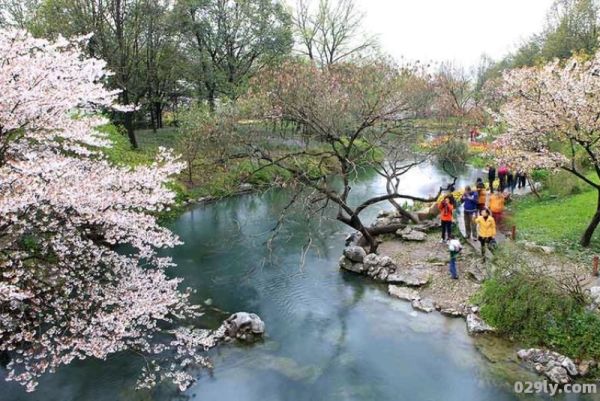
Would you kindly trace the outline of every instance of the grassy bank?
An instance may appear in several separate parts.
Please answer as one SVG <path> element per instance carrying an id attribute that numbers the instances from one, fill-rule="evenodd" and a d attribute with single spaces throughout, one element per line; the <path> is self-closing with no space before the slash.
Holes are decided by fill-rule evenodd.
<path id="1" fill-rule="evenodd" d="M 533 241 L 540 244 L 555 246 L 561 252 L 581 252 L 585 254 L 589 254 L 600 251 L 600 230 L 594 234 L 590 247 L 586 249 L 579 247 L 579 240 L 591 219 L 595 211 L 597 200 L 597 192 L 592 188 L 569 173 L 564 172 L 554 175 L 549 175 L 542 178 L 545 189 L 541 192 L 541 200 L 532 194 L 518 199 L 509 206 L 510 216 L 509 221 L 517 227 L 518 236 L 522 239 Z M 595 179 L 591 173 L 588 178 Z"/>
<path id="2" fill-rule="evenodd" d="M 562 197 L 552 197 L 545 193 L 541 201 L 532 195 L 525 197 L 515 202 L 510 208 L 513 214 L 510 221 L 516 225 L 520 237 L 537 243 L 557 246 L 562 249 L 573 247 L 578 248 L 577 243 L 594 213 L 598 195 L 593 191 L 587 191 L 581 194 Z M 590 249 L 600 250 L 600 234 L 595 232 Z"/>

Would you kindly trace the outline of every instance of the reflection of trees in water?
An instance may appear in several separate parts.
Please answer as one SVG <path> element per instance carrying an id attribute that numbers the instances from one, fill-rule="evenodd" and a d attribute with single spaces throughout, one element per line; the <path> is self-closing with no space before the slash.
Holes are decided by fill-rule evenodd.
<path id="1" fill-rule="evenodd" d="M 343 302 L 337 310 L 337 319 L 329 319 L 327 324 L 320 328 L 319 333 L 322 338 L 325 338 L 329 331 L 335 331 L 339 326 L 339 334 L 332 350 L 328 358 L 324 359 L 322 366 L 320 366 L 322 372 L 336 372 L 342 365 L 340 362 L 344 355 L 344 351 L 347 346 L 348 320 L 351 313 L 364 297 L 366 291 L 368 287 L 362 280 L 351 273 L 340 271 L 341 277 L 345 285 L 337 286 L 339 290 L 344 292 L 339 298 L 344 301 L 348 298 L 344 293 L 349 287 L 353 290 L 352 295 L 349 299 L 350 302 Z M 336 387 L 332 385 L 331 377 L 327 375 L 321 375 L 311 386 L 311 391 L 322 396 L 324 391 L 330 391 Z M 331 400 L 335 399 L 332 394 L 326 394 Z M 345 384 L 345 387 L 352 387 L 352 384 Z M 320 384 L 323 385 L 322 389 Z"/>

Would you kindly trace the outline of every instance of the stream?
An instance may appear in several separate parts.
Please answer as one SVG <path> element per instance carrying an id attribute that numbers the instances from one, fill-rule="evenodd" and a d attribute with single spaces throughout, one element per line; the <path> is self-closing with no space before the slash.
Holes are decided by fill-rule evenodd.
<path id="1" fill-rule="evenodd" d="M 168 252 L 179 266 L 171 273 L 185 278 L 184 285 L 197 289 L 192 302 L 206 304 L 206 313 L 202 320 L 205 327 L 214 328 L 231 313 L 241 311 L 256 312 L 266 323 L 267 335 L 264 341 L 250 346 L 224 345 L 209 352 L 215 369 L 198 372 L 198 382 L 182 395 L 169 385 L 162 385 L 151 391 L 134 391 L 133 387 L 143 360 L 130 353 L 120 353 L 104 361 L 91 360 L 78 361 L 42 378 L 36 393 L 27 393 L 18 385 L 3 381 L 4 371 L 0 371 L 0 401 L 147 401 L 187 400 L 220 401 L 338 400 L 415 401 L 495 401 L 551 399 L 537 395 L 517 395 L 513 390 L 514 380 L 543 380 L 517 365 L 514 345 L 492 337 L 473 338 L 467 335 L 464 320 L 443 317 L 438 313 L 414 313 L 409 303 L 387 296 L 386 287 L 339 269 L 337 264 L 350 229 L 331 219 L 308 219 L 304 210 L 297 208 L 291 211 L 270 251 L 265 243 L 290 193 L 283 189 L 225 199 L 212 204 L 195 206 L 169 225 L 186 243 Z M 405 176 L 401 186 L 405 192 L 424 196 L 435 193 L 445 177 L 434 165 L 420 165 Z M 351 189 L 356 201 L 385 192 L 384 182 L 375 173 L 366 173 Z M 470 169 L 459 179 L 459 186 L 484 174 Z M 590 400 L 589 396 L 563 396 L 551 398 L 557 400 Z M 374 207 L 365 214 L 372 220 L 379 209 Z M 309 242 L 310 250 L 302 252 Z M 390 208 L 384 203 L 378 208 Z"/>

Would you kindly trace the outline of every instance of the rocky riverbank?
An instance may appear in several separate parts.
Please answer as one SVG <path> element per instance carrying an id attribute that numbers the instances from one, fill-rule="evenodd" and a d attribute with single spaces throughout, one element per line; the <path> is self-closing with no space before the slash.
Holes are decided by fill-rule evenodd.
<path id="1" fill-rule="evenodd" d="M 496 331 L 479 316 L 479 308 L 471 302 L 486 278 L 491 265 L 484 263 L 480 257 L 476 245 L 462 241 L 464 247 L 458 259 L 459 280 L 451 279 L 448 270 L 449 253 L 446 244 L 440 242 L 438 226 L 433 219 L 423 220 L 418 224 L 413 224 L 393 213 L 385 212 L 381 214 L 372 226 L 403 223 L 403 227 L 390 236 L 383 238 L 376 254 L 367 254 L 363 248 L 357 245 L 360 239 L 353 236 L 347 245 L 340 260 L 340 267 L 345 270 L 364 275 L 378 282 L 388 283 L 388 293 L 392 296 L 410 303 L 415 311 L 426 313 L 438 311 L 448 317 L 464 317 L 469 334 L 474 335 Z M 565 384 L 589 374 L 591 368 L 596 366 L 595 361 L 574 361 L 566 356 L 548 350 L 530 349 L 518 351 L 518 359 L 532 371 L 544 376 L 554 383 Z M 524 252 L 532 253 L 532 258 L 553 253 L 553 249 L 530 243 L 521 244 Z M 590 288 L 595 306 L 600 304 L 600 286 Z"/>
<path id="2" fill-rule="evenodd" d="M 448 253 L 447 246 L 439 241 L 438 223 L 432 220 L 424 220 L 418 224 L 412 224 L 390 212 L 381 214 L 372 226 L 403 223 L 404 227 L 396 231 L 395 235 L 386 238 L 380 245 L 377 254 L 367 254 L 363 248 L 357 245 L 359 239 L 353 237 L 350 244 L 346 247 L 340 260 L 340 268 L 364 275 L 376 281 L 389 284 L 388 292 L 392 295 L 411 302 L 415 309 L 425 313 L 437 310 L 449 316 L 466 316 L 477 312 L 468 301 L 478 290 L 485 275 L 482 265 L 478 264 L 479 259 L 472 257 L 474 250 L 466 245 L 458 261 L 460 280 L 451 280 L 448 271 Z"/>

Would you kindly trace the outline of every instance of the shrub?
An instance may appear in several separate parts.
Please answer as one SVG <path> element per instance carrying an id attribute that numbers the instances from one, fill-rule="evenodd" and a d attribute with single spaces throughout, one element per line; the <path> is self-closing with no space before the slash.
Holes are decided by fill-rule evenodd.
<path id="1" fill-rule="evenodd" d="M 570 195 L 575 195 L 583 192 L 591 188 L 591 187 L 571 173 L 564 171 L 560 171 L 555 173 L 549 174 L 545 177 L 544 186 L 547 190 L 549 194 L 564 197 Z"/>
<path id="2" fill-rule="evenodd" d="M 485 282 L 475 299 L 481 306 L 481 315 L 490 324 L 496 327 L 500 333 L 519 339 L 529 345 L 547 346 L 572 357 L 588 358 L 600 358 L 600 315 L 585 309 L 585 298 L 573 274 L 562 272 L 550 274 L 542 267 L 527 260 L 511 247 L 507 245 L 496 257 L 497 266 L 490 279 Z"/>
<path id="3" fill-rule="evenodd" d="M 547 184 L 547 181 L 550 175 L 549 171 L 548 170 L 540 169 L 536 169 L 531 172 L 531 179 L 536 182 L 540 182 L 545 185 Z"/>

